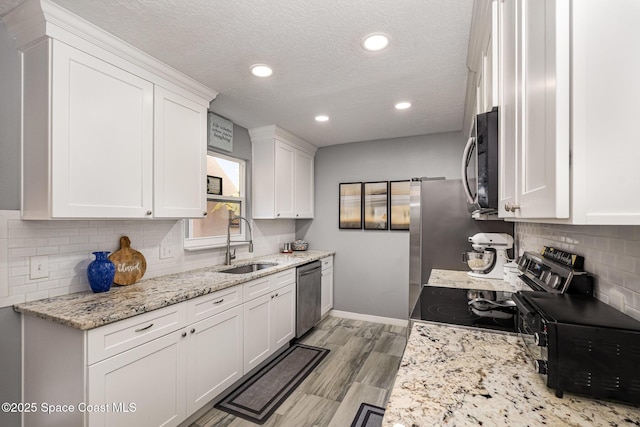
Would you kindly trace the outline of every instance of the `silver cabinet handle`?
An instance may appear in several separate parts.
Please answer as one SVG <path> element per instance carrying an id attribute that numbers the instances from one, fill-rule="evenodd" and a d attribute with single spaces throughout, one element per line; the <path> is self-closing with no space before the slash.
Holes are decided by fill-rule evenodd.
<path id="1" fill-rule="evenodd" d="M 219 304 L 223 302 L 224 300 L 224 298 L 221 299 L 216 301 L 213 301 L 213 304 Z"/>
<path id="2" fill-rule="evenodd" d="M 506 204 L 505 202 L 505 209 L 508 213 L 510 210 L 511 212 L 515 212 L 515 211 L 520 209 L 520 205 L 518 205 L 507 202 Z"/>
<path id="3" fill-rule="evenodd" d="M 151 214 L 152 216 L 152 212 L 153 211 L 150 210 L 146 211 L 146 215 L 150 216 Z"/>
<path id="4" fill-rule="evenodd" d="M 135 332 L 140 332 L 146 330 L 150 328 L 155 324 L 152 323 L 148 325 L 148 326 L 137 329 L 135 329 Z"/>

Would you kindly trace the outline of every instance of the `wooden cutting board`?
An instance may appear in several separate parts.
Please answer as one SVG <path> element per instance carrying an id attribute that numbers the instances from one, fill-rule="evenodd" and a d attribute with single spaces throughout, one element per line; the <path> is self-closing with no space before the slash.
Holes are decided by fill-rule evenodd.
<path id="1" fill-rule="evenodd" d="M 110 254 L 108 258 L 115 264 L 116 271 L 113 283 L 120 285 L 130 285 L 135 283 L 142 278 L 146 270 L 146 261 L 143 255 L 130 247 L 130 239 L 126 236 L 122 236 L 120 239 L 120 249 Z"/>

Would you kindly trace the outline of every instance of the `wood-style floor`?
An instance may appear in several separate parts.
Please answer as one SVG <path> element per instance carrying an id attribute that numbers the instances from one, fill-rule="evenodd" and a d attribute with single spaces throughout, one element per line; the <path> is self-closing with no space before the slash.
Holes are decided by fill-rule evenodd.
<path id="1" fill-rule="evenodd" d="M 406 328 L 402 327 L 328 316 L 318 326 L 300 341 L 306 344 L 331 349 L 329 354 L 263 425 L 268 427 L 281 426 L 328 426 L 342 427 L 350 425 L 361 403 L 367 403 L 385 408 L 406 343 Z M 197 420 L 191 427 L 226 427 L 255 426 L 258 425 L 216 409 L 211 409 Z"/>

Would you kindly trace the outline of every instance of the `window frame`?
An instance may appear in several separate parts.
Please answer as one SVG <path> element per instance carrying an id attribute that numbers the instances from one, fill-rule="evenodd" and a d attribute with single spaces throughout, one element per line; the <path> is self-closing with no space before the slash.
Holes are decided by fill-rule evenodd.
<path id="1" fill-rule="evenodd" d="M 206 194 L 207 203 L 211 201 L 240 203 L 240 215 L 248 220 L 247 215 L 247 199 L 246 201 L 247 188 L 246 184 L 247 174 L 246 168 L 247 164 L 246 160 L 212 151 L 207 151 L 207 156 L 219 158 L 239 164 L 239 189 L 241 197 Z M 197 238 L 191 237 L 193 228 L 193 219 L 184 219 L 184 236 L 183 243 L 185 251 L 192 251 L 216 248 L 226 247 L 227 235 L 200 237 Z M 248 244 L 247 240 L 246 225 L 245 221 L 240 221 L 240 233 L 231 236 L 231 245 L 236 246 Z"/>

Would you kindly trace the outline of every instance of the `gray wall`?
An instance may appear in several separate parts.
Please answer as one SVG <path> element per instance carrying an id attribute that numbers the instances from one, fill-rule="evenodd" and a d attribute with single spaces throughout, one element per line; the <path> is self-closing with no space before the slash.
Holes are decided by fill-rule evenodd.
<path id="1" fill-rule="evenodd" d="M 20 57 L 10 36 L 4 26 L 0 24 L 0 210 L 15 210 L 20 209 L 20 84 Z"/>
<path id="2" fill-rule="evenodd" d="M 388 231 L 340 230 L 338 226 L 338 190 L 340 182 L 356 182 L 400 180 L 426 176 L 432 177 L 441 176 L 451 179 L 459 179 L 462 153 L 466 139 L 461 132 L 456 132 L 386 140 L 380 140 L 337 145 L 319 148 L 315 158 L 315 214 L 313 220 L 297 221 L 296 237 L 309 241 L 311 248 L 335 250 L 334 271 L 334 309 L 349 312 L 401 319 L 407 319 L 409 259 L 409 232 Z"/>
<path id="3" fill-rule="evenodd" d="M 0 210 L 16 210 L 20 208 L 20 57 L 10 36 L 4 26 L 0 24 Z M 0 402 L 19 402 L 21 398 L 21 339 L 20 316 L 10 307 L 0 309 L 0 362 Z M 15 414 L 0 412 L 0 426 L 20 426 L 20 414 Z"/>

